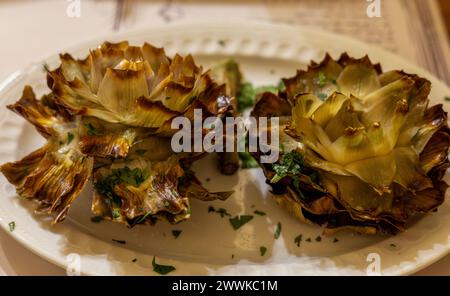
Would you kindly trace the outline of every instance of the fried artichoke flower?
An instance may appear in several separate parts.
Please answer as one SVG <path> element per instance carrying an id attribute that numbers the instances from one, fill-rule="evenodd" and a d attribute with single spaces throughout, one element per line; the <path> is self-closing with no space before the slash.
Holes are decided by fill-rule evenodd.
<path id="1" fill-rule="evenodd" d="M 342 228 L 350 228 L 363 233 L 381 232 L 394 234 L 404 230 L 410 218 L 417 214 L 433 211 L 444 202 L 447 185 L 442 179 L 449 165 L 447 152 L 450 145 L 450 132 L 447 121 L 447 115 L 441 105 L 429 106 L 428 96 L 432 85 L 426 79 L 399 71 L 382 72 L 380 65 L 373 65 L 368 58 L 354 59 L 344 53 L 336 62 L 328 55 L 319 65 L 313 62 L 306 71 L 298 71 L 295 77 L 283 80 L 287 90 L 278 96 L 266 93 L 261 96 L 253 111 L 254 116 L 277 115 L 282 117 L 281 154 L 279 161 L 272 165 L 262 164 L 265 174 L 274 191 L 276 200 L 301 220 L 327 226 L 325 232 L 330 233 Z"/>
<path id="2" fill-rule="evenodd" d="M 202 109 L 206 116 L 214 116 L 227 111 L 231 107 L 230 98 L 225 94 L 224 85 L 220 86 L 211 79 L 209 72 L 203 72 L 201 67 L 196 66 L 191 55 L 184 57 L 177 55 L 172 59 L 166 56 L 163 49 L 154 47 L 147 43 L 140 47 L 130 46 L 128 42 L 114 43 L 105 42 L 96 49 L 91 51 L 89 56 L 83 60 L 76 60 L 69 54 L 60 55 L 61 66 L 55 70 L 48 73 L 48 85 L 52 90 L 55 96 L 55 103 L 71 115 L 78 115 L 91 116 L 112 123 L 119 123 L 131 126 L 150 128 L 154 134 L 169 135 L 174 133 L 170 126 L 171 119 L 177 116 L 185 116 L 192 119 L 194 108 Z"/>
<path id="3" fill-rule="evenodd" d="M 231 101 L 224 84 L 220 85 L 213 80 L 208 72 L 195 65 L 192 56 L 182 57 L 178 54 L 172 59 L 166 56 L 164 50 L 147 44 L 141 47 L 129 46 L 126 41 L 116 44 L 105 42 L 82 60 L 76 60 L 68 54 L 60 55 L 61 65 L 55 70 L 47 72 L 47 83 L 52 92 L 37 100 L 30 86 L 25 87 L 22 98 L 16 103 L 7 107 L 31 122 L 47 140 L 47 144 L 19 161 L 1 165 L 1 171 L 16 188 L 18 195 L 40 202 L 37 211 L 54 216 L 54 223 L 64 220 L 70 206 L 92 175 L 95 191 L 91 209 L 94 214 L 130 226 L 140 223 L 152 223 L 157 219 L 164 219 L 174 224 L 190 217 L 189 198 L 195 198 L 202 200 L 226 199 L 232 192 L 209 193 L 199 182 L 189 168 L 190 164 L 204 154 L 173 153 L 169 137 L 177 131 L 171 128 L 171 120 L 177 116 L 184 116 L 193 121 L 194 109 L 202 109 L 204 117 L 213 116 L 221 117 L 232 109 Z"/>

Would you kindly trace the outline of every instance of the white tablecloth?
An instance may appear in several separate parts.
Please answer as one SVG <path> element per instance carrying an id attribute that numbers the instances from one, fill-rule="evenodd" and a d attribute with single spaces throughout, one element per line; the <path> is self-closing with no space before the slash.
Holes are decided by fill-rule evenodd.
<path id="1" fill-rule="evenodd" d="M 277 14 L 277 8 L 272 6 L 268 7 L 268 2 L 282 2 L 280 1 L 249 1 L 245 4 L 234 1 L 230 4 L 225 1 L 189 1 L 185 7 L 172 1 L 151 2 L 139 1 L 95 1 L 81 0 L 81 14 L 79 18 L 70 18 L 67 14 L 67 8 L 71 0 L 31 0 L 29 1 L 0 1 L 0 38 L 2 42 L 0 49 L 1 66 L 0 71 L 0 81 L 16 70 L 24 67 L 33 62 L 37 62 L 54 53 L 89 40 L 109 34 L 115 31 L 119 31 L 193 18 L 223 19 L 227 17 L 253 19 L 265 19 L 275 21 L 283 21 L 283 15 L 292 18 L 285 21 L 292 22 L 293 16 L 279 11 L 285 8 L 282 4 Z M 15 241 L 6 233 L 0 230 L 0 275 L 64 275 L 65 271 L 40 258 Z M 423 275 L 450 275 L 450 255 L 417 274 Z M 132 8 L 136 3 L 142 6 L 138 9 Z M 294 1 L 287 1 L 289 5 L 295 5 Z"/>

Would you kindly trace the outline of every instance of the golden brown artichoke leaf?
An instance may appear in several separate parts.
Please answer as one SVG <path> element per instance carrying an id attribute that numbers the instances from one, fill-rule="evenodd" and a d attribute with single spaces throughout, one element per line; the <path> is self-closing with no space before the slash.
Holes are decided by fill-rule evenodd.
<path id="1" fill-rule="evenodd" d="M 93 166 L 93 159 L 80 152 L 78 144 L 77 126 L 75 121 L 69 121 L 59 116 L 43 104 L 41 100 L 37 100 L 31 88 L 25 87 L 23 96 L 18 102 L 10 106 L 11 109 L 25 117 L 30 122 L 35 125 L 39 132 L 47 138 L 47 143 L 41 148 L 33 152 L 19 161 L 4 164 L 0 168 L 8 181 L 14 185 L 19 196 L 28 199 L 37 201 L 39 205 L 37 211 L 54 216 L 53 224 L 64 220 L 68 210 L 75 199 L 82 190 L 90 177 Z"/>

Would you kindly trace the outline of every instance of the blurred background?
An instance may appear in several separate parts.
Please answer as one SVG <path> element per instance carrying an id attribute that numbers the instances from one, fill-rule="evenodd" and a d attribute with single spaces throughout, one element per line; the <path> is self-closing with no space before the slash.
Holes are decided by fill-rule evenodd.
<path id="1" fill-rule="evenodd" d="M 449 47 L 450 23 L 450 0 L 246 0 L 177 0 L 154 1 L 133 0 L 0 0 L 0 39 L 3 43 L 0 47 L 0 83 L 13 72 L 72 46 L 117 32 L 122 32 L 159 25 L 200 20 L 228 20 L 241 21 L 245 20 L 284 23 L 301 26 L 310 26 L 345 35 L 382 47 L 420 65 L 448 84 L 450 84 L 450 52 Z M 0 230 L 0 275 L 63 275 L 65 272 L 31 253 Z M 450 256 L 446 257 L 418 274 L 422 275 L 450 275 Z"/>

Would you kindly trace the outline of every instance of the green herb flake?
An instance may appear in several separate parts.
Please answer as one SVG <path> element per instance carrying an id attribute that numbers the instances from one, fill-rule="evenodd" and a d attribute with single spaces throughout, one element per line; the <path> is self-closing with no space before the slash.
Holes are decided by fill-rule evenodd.
<path id="1" fill-rule="evenodd" d="M 49 67 L 47 63 L 43 63 L 42 66 L 43 73 L 44 72 L 50 72 L 50 71 Z"/>
<path id="2" fill-rule="evenodd" d="M 326 75 L 322 72 L 319 72 L 318 75 L 318 83 L 319 87 L 324 87 L 326 84 L 327 79 Z"/>
<path id="3" fill-rule="evenodd" d="M 143 156 L 146 152 L 148 150 L 142 149 L 137 149 L 136 152 L 139 156 Z"/>
<path id="4" fill-rule="evenodd" d="M 180 230 L 173 230 L 172 232 L 172 236 L 173 235 L 175 239 L 179 237 L 182 231 Z"/>
<path id="5" fill-rule="evenodd" d="M 320 235 L 316 237 L 315 240 L 317 242 L 321 242 L 322 238 Z"/>
<path id="6" fill-rule="evenodd" d="M 74 134 L 70 132 L 68 132 L 67 135 L 67 144 L 70 144 L 74 138 Z"/>
<path id="7" fill-rule="evenodd" d="M 121 217 L 120 210 L 118 208 L 114 208 L 112 211 L 112 217 L 115 219 L 117 219 Z"/>
<path id="8" fill-rule="evenodd" d="M 304 162 L 302 155 L 293 150 L 283 156 L 279 163 L 273 164 L 273 169 L 276 173 L 273 177 L 270 182 L 272 183 L 276 183 L 291 173 L 293 175 L 301 173 L 303 168 Z"/>
<path id="9" fill-rule="evenodd" d="M 255 168 L 259 167 L 259 165 L 258 163 L 249 152 L 239 152 L 239 157 L 241 161 L 241 168 L 246 169 Z"/>
<path id="10" fill-rule="evenodd" d="M 226 41 L 224 40 L 218 40 L 218 44 L 223 47 L 226 45 Z"/>
<path id="11" fill-rule="evenodd" d="M 148 212 L 141 216 L 136 222 L 138 224 L 144 222 L 146 219 L 148 217 L 154 213 L 152 211 L 148 211 Z M 149 218 L 153 218 L 155 217 L 151 217 Z"/>
<path id="12" fill-rule="evenodd" d="M 298 247 L 300 246 L 302 239 L 302 234 L 300 234 L 294 238 L 294 242 L 297 246 Z"/>
<path id="13" fill-rule="evenodd" d="M 123 240 L 112 239 L 112 241 L 117 243 L 125 245 L 127 243 L 125 242 L 127 241 Z"/>
<path id="14" fill-rule="evenodd" d="M 205 180 L 206 182 L 210 182 L 212 180 L 210 178 L 206 178 Z"/>
<path id="15" fill-rule="evenodd" d="M 334 238 L 333 243 L 336 243 L 340 241 L 336 238 Z"/>
<path id="16" fill-rule="evenodd" d="M 214 207 L 213 206 L 209 206 L 208 209 L 208 213 L 215 212 L 216 211 Z"/>
<path id="17" fill-rule="evenodd" d="M 336 79 L 332 79 L 330 80 L 332 84 L 337 85 L 337 83 Z"/>
<path id="18" fill-rule="evenodd" d="M 235 255 L 233 253 L 231 256 L 231 259 L 234 259 Z"/>
<path id="19" fill-rule="evenodd" d="M 229 216 L 229 217 L 233 216 L 231 214 L 227 212 L 227 210 L 223 208 L 220 208 L 215 212 L 219 213 L 222 218 L 225 216 Z"/>
<path id="20" fill-rule="evenodd" d="M 134 263 L 138 261 L 137 260 L 139 259 L 136 258 L 132 259 L 133 264 Z"/>
<path id="21" fill-rule="evenodd" d="M 12 221 L 8 223 L 9 228 L 10 232 L 13 232 L 15 230 L 16 226 L 16 225 L 15 221 Z"/>
<path id="22" fill-rule="evenodd" d="M 257 210 L 256 211 L 255 209 L 254 214 L 261 216 L 265 216 L 266 214 L 267 213 Z"/>
<path id="23" fill-rule="evenodd" d="M 253 219 L 253 216 L 249 215 L 240 215 L 242 216 L 238 216 L 229 219 L 230 223 L 234 230 L 236 230 L 240 228 L 247 223 Z"/>
<path id="24" fill-rule="evenodd" d="M 156 263 L 156 259 L 154 256 L 152 261 L 153 271 L 159 274 L 164 275 L 165 275 L 175 270 L 177 269 L 173 266 L 167 265 L 161 265 Z"/>
<path id="25" fill-rule="evenodd" d="M 446 101 L 450 101 L 450 96 L 445 96 L 444 99 Z"/>
<path id="26" fill-rule="evenodd" d="M 115 194 L 114 189 L 116 184 L 125 183 L 137 187 L 142 183 L 148 178 L 149 174 L 146 170 L 142 170 L 138 168 L 130 169 L 128 166 L 123 168 L 113 169 L 110 175 L 104 176 L 97 181 L 94 185 L 95 190 L 100 194 L 108 197 L 113 200 L 116 204 L 120 206 L 120 198 Z M 113 211 L 113 218 L 117 218 L 120 217 L 120 214 L 115 216 Z"/>
<path id="27" fill-rule="evenodd" d="M 102 134 L 102 133 L 98 131 L 96 127 L 90 123 L 86 123 L 88 124 L 85 124 L 85 128 L 86 127 L 88 131 L 87 130 L 88 135 L 93 136 L 101 136 Z"/>
<path id="28" fill-rule="evenodd" d="M 102 221 L 103 219 L 103 217 L 101 216 L 94 216 L 90 218 L 91 222 L 96 223 L 98 223 Z"/>
<path id="29" fill-rule="evenodd" d="M 304 241 L 309 242 L 313 241 L 310 239 L 312 238 L 308 238 Z"/>
<path id="30" fill-rule="evenodd" d="M 319 93 L 318 96 L 319 99 L 323 101 L 325 101 L 327 98 L 328 97 L 327 94 L 323 93 Z"/>
<path id="31" fill-rule="evenodd" d="M 252 83 L 246 82 L 242 84 L 240 89 L 237 95 L 238 110 L 241 112 L 248 108 L 252 107 L 256 96 L 256 91 Z"/>
<path id="32" fill-rule="evenodd" d="M 279 223 L 278 221 L 277 226 L 274 233 L 274 238 L 277 239 L 280 237 L 282 229 L 282 226 L 280 222 Z"/>
<path id="33" fill-rule="evenodd" d="M 260 249 L 260 255 L 263 256 L 266 254 L 267 250 L 268 249 L 264 246 L 261 246 Z"/>
<path id="34" fill-rule="evenodd" d="M 396 244 L 392 243 L 391 242 L 390 247 L 396 248 L 398 246 Z"/>

